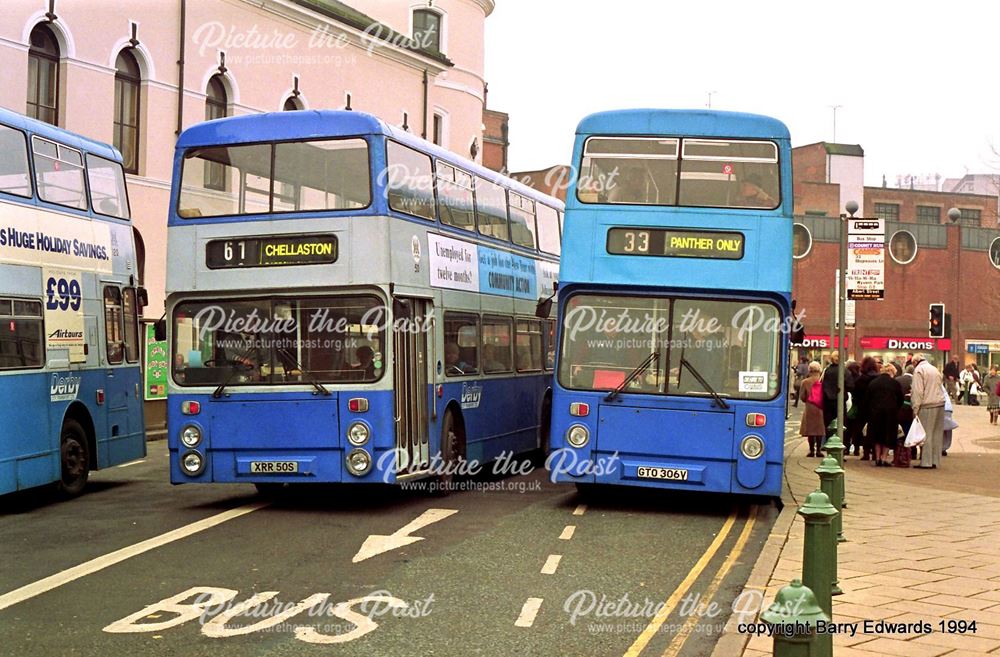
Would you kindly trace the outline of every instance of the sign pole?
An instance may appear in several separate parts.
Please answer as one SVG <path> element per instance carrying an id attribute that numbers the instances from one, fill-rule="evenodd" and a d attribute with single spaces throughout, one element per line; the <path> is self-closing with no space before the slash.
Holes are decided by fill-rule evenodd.
<path id="1" fill-rule="evenodd" d="M 845 408 L 846 393 L 845 388 L 846 355 L 845 342 L 846 309 L 847 287 L 846 283 L 847 261 L 847 250 L 848 224 L 846 215 L 841 214 L 841 226 L 839 252 L 838 335 L 839 342 L 838 346 L 839 362 L 838 366 L 837 423 L 837 438 L 839 443 L 843 444 L 846 415 Z M 845 207 L 852 219 L 858 208 L 857 202 L 849 201 Z"/>

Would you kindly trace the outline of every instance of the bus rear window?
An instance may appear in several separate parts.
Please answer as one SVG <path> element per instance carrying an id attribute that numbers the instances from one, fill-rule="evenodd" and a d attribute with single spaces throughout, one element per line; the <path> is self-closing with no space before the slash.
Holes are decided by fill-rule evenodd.
<path id="1" fill-rule="evenodd" d="M 413 149 L 390 140 L 387 143 L 387 166 L 384 176 L 386 191 L 390 208 L 397 211 L 431 220 L 435 220 L 434 190 L 431 161 L 430 157 Z"/>
<path id="2" fill-rule="evenodd" d="M 675 205 L 678 148 L 679 140 L 675 138 L 643 138 L 591 137 L 585 144 L 577 190 L 579 201 L 587 203 Z"/>
<path id="3" fill-rule="evenodd" d="M 92 207 L 99 214 L 125 219 L 129 219 L 129 209 L 124 176 L 121 164 L 103 158 L 87 154 L 87 172 L 90 189 Z"/>
<path id="4" fill-rule="evenodd" d="M 777 144 L 771 141 L 692 138 L 621 137 L 590 137 L 585 144 L 577 188 L 578 199 L 583 203 L 765 209 L 776 209 L 780 203 L 780 183 Z"/>
<path id="5" fill-rule="evenodd" d="M 33 145 L 35 170 L 39 197 L 45 201 L 68 207 L 84 210 L 88 208 L 83 169 L 83 159 L 80 151 L 34 136 Z"/>
<path id="6" fill-rule="evenodd" d="M 182 218 L 205 217 L 327 210 L 359 209 L 370 205 L 371 191 L 367 142 L 362 139 L 348 139 L 194 148 L 185 151 L 181 177 L 182 181 L 177 213 Z"/>
<path id="7" fill-rule="evenodd" d="M 31 187 L 26 141 L 23 133 L 10 127 L 0 125 L 0 192 L 26 197 L 30 197 L 32 192 Z"/>

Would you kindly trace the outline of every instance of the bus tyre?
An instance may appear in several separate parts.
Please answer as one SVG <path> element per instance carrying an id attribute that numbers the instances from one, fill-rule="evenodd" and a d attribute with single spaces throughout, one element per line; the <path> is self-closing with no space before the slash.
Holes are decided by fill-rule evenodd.
<path id="1" fill-rule="evenodd" d="M 61 494 L 72 497 L 81 493 L 87 483 L 89 475 L 89 456 L 85 431 L 77 421 L 72 419 L 66 419 L 62 427 L 60 453 L 61 451 L 61 478 L 58 484 L 58 489 Z"/>
<path id="2" fill-rule="evenodd" d="M 441 465 L 442 471 L 435 479 L 434 493 L 439 496 L 446 496 L 450 494 L 453 482 L 455 478 L 454 471 L 458 466 L 462 451 L 462 440 L 453 412 L 450 410 L 445 413 L 442 423 L 441 446 Z"/>

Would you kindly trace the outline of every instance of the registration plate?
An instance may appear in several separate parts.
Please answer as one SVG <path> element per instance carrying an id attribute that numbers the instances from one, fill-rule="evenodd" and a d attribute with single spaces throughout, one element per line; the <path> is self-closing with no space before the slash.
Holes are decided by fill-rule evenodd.
<path id="1" fill-rule="evenodd" d="M 259 473 L 266 474 L 277 474 L 298 473 L 298 461 L 252 461 L 250 464 L 250 472 L 253 474 Z"/>
<path id="2" fill-rule="evenodd" d="M 681 481 L 687 481 L 689 472 L 687 469 L 640 466 L 637 469 L 637 476 L 640 478 Z"/>

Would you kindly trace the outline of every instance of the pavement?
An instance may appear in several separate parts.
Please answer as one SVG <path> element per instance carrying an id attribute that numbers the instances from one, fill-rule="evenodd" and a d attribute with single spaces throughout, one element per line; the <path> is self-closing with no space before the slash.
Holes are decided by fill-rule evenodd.
<path id="1" fill-rule="evenodd" d="M 1000 657 L 1000 427 L 990 425 L 985 407 L 956 406 L 953 415 L 959 426 L 953 433 L 953 445 L 937 470 L 879 468 L 854 456 L 845 458 L 847 507 L 843 513 L 845 543 L 838 544 L 839 583 L 844 593 L 833 598 L 833 622 L 860 623 L 857 635 L 834 634 L 835 657 L 872 657 L 890 655 L 913 657 Z M 747 582 L 747 589 L 764 590 L 764 609 L 773 601 L 779 588 L 802 576 L 804 522 L 796 512 L 808 493 L 819 488 L 819 478 L 814 471 L 821 459 L 809 458 L 806 439 L 797 439 L 798 414 L 795 408 L 786 428 L 786 479 L 785 504 Z M 731 617 L 712 657 L 765 657 L 772 654 L 773 638 L 740 634 L 736 625 L 751 619 Z M 889 631 L 874 625 L 879 620 L 894 623 L 928 622 L 931 632 Z M 872 621 L 867 633 L 863 621 Z"/>

